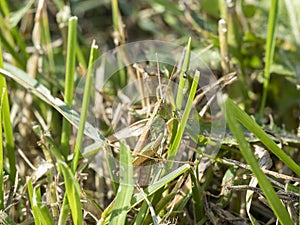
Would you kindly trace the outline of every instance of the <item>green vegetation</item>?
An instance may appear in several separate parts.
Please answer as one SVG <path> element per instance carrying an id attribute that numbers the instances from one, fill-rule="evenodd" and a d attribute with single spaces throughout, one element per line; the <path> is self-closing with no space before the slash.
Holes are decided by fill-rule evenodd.
<path id="1" fill-rule="evenodd" d="M 74 1 L 15 1 L 1 0 L 0 6 L 0 224 L 222 224 L 299 224 L 300 178 L 300 107 L 299 77 L 300 71 L 300 3 L 296 0 L 264 0 L 260 1 L 238 0 L 231 1 L 215 0 L 189 1 L 156 0 L 128 1 L 100 1 L 96 0 Z M 135 49 L 128 43 L 142 40 L 157 40 L 183 47 L 179 57 L 170 48 L 164 56 L 163 49 L 147 48 Z M 137 61 L 131 61 L 135 53 Z"/>

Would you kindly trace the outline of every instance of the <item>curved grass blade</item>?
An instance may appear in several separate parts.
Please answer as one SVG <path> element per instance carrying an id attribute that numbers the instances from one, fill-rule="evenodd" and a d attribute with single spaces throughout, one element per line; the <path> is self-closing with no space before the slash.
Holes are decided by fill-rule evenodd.
<path id="1" fill-rule="evenodd" d="M 300 166 L 287 155 L 283 150 L 279 148 L 276 144 L 263 130 L 250 116 L 243 111 L 236 105 L 234 103 L 231 99 L 227 98 L 229 99 L 226 101 L 226 105 L 230 110 L 231 114 L 235 116 L 236 120 L 238 121 L 256 136 L 270 151 L 274 154 L 284 163 L 299 176 L 300 176 Z"/>
<path id="2" fill-rule="evenodd" d="M 246 161 L 250 166 L 252 171 L 257 179 L 260 186 L 273 211 L 281 224 L 290 225 L 294 224 L 289 215 L 287 211 L 277 195 L 275 191 L 265 175 L 262 171 L 249 144 L 246 140 L 240 124 L 238 123 L 240 122 L 245 125 L 243 122 L 239 121 L 241 113 L 236 113 L 241 111 L 243 116 L 245 113 L 238 108 L 228 97 L 222 104 L 223 110 L 225 114 L 228 125 L 231 131 L 237 140 L 239 144 L 239 148 Z M 254 121 L 249 118 L 251 123 L 254 123 Z"/>
<path id="3" fill-rule="evenodd" d="M 112 211 L 110 219 L 110 224 L 116 225 L 120 225 L 125 224 L 127 213 L 130 207 L 131 199 L 133 195 L 134 188 L 133 169 L 131 154 L 130 150 L 125 144 L 121 142 L 120 149 L 120 183 L 117 194 L 115 198 L 115 203 L 113 208 Z"/>

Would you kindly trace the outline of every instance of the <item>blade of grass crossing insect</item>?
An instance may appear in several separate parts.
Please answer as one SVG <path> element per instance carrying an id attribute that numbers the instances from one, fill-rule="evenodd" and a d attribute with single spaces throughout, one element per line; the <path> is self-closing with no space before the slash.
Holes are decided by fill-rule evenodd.
<path id="1" fill-rule="evenodd" d="M 74 82 L 75 64 L 76 48 L 77 26 L 77 17 L 72 17 L 69 19 L 68 38 L 67 53 L 66 66 L 65 87 L 64 94 L 65 94 L 64 98 L 64 102 L 70 107 L 72 106 L 74 87 Z M 63 119 L 62 129 L 61 144 L 62 151 L 65 158 L 67 158 L 67 156 L 69 152 L 69 144 L 71 129 L 71 124 L 65 119 Z"/>
<path id="2" fill-rule="evenodd" d="M 93 75 L 93 66 L 96 59 L 96 58 L 98 47 L 95 42 L 95 40 L 94 40 L 91 46 L 89 63 L 86 77 L 86 81 L 84 90 L 84 94 L 83 99 L 79 125 L 75 144 L 74 155 L 72 163 L 72 167 L 74 174 L 75 172 L 77 167 L 80 154 L 80 150 L 81 150 L 84 131 L 88 108 L 91 91 L 91 86 Z"/>
<path id="3" fill-rule="evenodd" d="M 185 108 L 182 118 L 179 124 L 178 131 L 175 136 L 174 141 L 171 145 L 171 146 L 168 152 L 168 160 L 174 160 L 176 156 L 182 137 L 188 120 L 190 112 L 192 108 L 192 104 L 195 96 L 198 85 L 199 80 L 200 76 L 200 71 L 197 70 L 195 73 L 193 81 L 189 95 Z M 169 163 L 169 168 L 172 168 L 172 163 Z"/>
<path id="4" fill-rule="evenodd" d="M 76 180 L 74 175 L 72 171 L 64 161 L 64 158 L 62 154 L 58 149 L 55 144 L 53 140 L 49 135 L 45 135 L 45 139 L 46 139 L 50 146 L 50 149 L 52 153 L 56 158 L 58 166 L 58 169 L 63 176 L 64 178 L 65 186 L 66 190 L 59 218 L 58 224 L 66 224 L 68 216 L 69 210 L 71 209 L 72 216 L 73 220 L 73 223 L 76 224 L 81 225 L 82 223 L 82 210 L 81 212 L 82 206 L 80 200 L 80 188 L 78 183 Z"/>
<path id="5" fill-rule="evenodd" d="M 66 189 L 66 194 L 68 201 L 69 206 L 71 210 L 72 215 L 73 223 L 77 225 L 81 225 L 82 223 L 82 206 L 80 200 L 80 188 L 78 182 L 77 182 L 71 169 L 64 162 L 60 162 L 58 166 L 63 175 Z"/>
<path id="6" fill-rule="evenodd" d="M 42 204 L 42 199 L 40 189 L 39 187 L 33 187 L 31 179 L 30 178 L 27 182 L 29 197 L 32 210 L 35 223 L 35 224 L 42 225 L 54 225 L 54 222 L 47 207 L 46 206 Z"/>
<path id="7" fill-rule="evenodd" d="M 236 115 L 231 103 L 231 99 L 227 98 L 222 106 L 226 116 L 227 123 L 231 131 L 237 140 L 239 144 L 239 148 L 243 156 L 248 164 L 250 165 L 251 169 L 258 181 L 260 186 L 274 213 L 280 222 L 281 224 L 290 225 L 294 224 L 291 219 L 289 215 L 276 193 L 272 186 L 263 172 L 262 172 L 253 152 L 250 147 L 249 143 L 246 140 L 242 130 L 241 125 L 237 122 L 238 115 Z"/>
<path id="8" fill-rule="evenodd" d="M 184 59 L 182 67 L 180 73 L 179 83 L 176 98 L 176 108 L 180 110 L 182 106 L 182 102 L 184 97 L 184 90 L 186 79 L 184 75 L 189 68 L 190 59 L 191 53 L 191 37 L 189 37 L 187 46 L 186 47 Z"/>
<path id="9" fill-rule="evenodd" d="M 263 130 L 253 119 L 236 105 L 234 103 L 231 99 L 228 98 L 227 103 L 230 107 L 231 112 L 235 115 L 238 121 L 250 131 L 258 138 L 259 138 L 262 143 L 274 154 L 284 163 L 299 176 L 300 176 L 300 166 L 287 155 L 283 150 L 279 148 L 276 144 Z"/>
<path id="10" fill-rule="evenodd" d="M 14 184 L 15 180 L 16 172 L 16 165 L 15 154 L 14 149 L 15 151 L 14 139 L 12 126 L 10 118 L 10 111 L 9 100 L 7 91 L 6 91 L 4 92 L 3 93 L 3 100 L 2 104 L 3 106 L 2 110 L 1 117 L 3 121 L 4 134 L 6 142 L 7 153 L 9 161 L 10 171 L 10 175 L 9 177 L 12 184 Z M 0 90 L 6 89 L 6 80 L 4 76 L 0 74 Z M 1 40 L 0 42 L 0 68 L 3 68 L 3 64 L 2 51 Z"/>
<path id="11" fill-rule="evenodd" d="M 121 143 L 120 150 L 120 183 L 117 194 L 115 198 L 115 202 L 110 219 L 110 224 L 115 225 L 120 225 L 125 224 L 127 213 L 130 207 L 131 199 L 133 195 L 134 188 L 133 169 L 131 154 L 130 150 L 125 144 Z"/>
<path id="12" fill-rule="evenodd" d="M 38 210 L 38 207 L 35 207 L 34 203 L 35 203 L 34 199 L 33 188 L 32 182 L 30 178 L 27 182 L 28 191 L 30 203 L 32 208 L 33 218 L 34 216 L 34 221 L 36 225 L 40 225 L 41 223 Z"/>
<path id="13" fill-rule="evenodd" d="M 147 196 L 151 196 L 162 188 L 167 184 L 175 179 L 179 176 L 186 172 L 190 167 L 190 165 L 186 164 L 182 166 L 171 172 L 156 182 L 147 187 L 144 191 L 144 192 Z M 101 216 L 101 220 L 100 220 L 99 224 L 104 224 L 107 219 L 111 214 L 112 209 L 115 203 L 115 201 L 114 201 L 104 210 Z M 136 193 L 138 194 L 134 194 L 131 200 L 130 210 L 131 209 L 132 209 L 139 204 L 144 200 L 143 195 L 140 193 Z"/>
<path id="14" fill-rule="evenodd" d="M 145 189 L 144 190 L 144 194 L 145 192 L 147 196 L 149 196 L 153 194 L 157 191 L 159 190 L 167 184 L 175 179 L 179 176 L 186 172 L 190 167 L 190 165 L 186 164 L 169 173 L 156 182 L 152 184 Z M 134 195 L 131 202 L 131 208 L 135 207 L 138 204 L 143 200 L 143 197 L 141 193 L 138 193 Z"/>
<path id="15" fill-rule="evenodd" d="M 270 76 L 270 69 L 273 59 L 275 48 L 276 32 L 276 28 L 278 16 L 278 7 L 279 1 L 277 0 L 271 0 L 271 5 L 268 24 L 268 30 L 266 44 L 266 55 L 265 59 L 264 76 L 263 92 L 259 113 L 260 118 L 262 118 L 264 112 L 266 101 L 269 84 Z"/>

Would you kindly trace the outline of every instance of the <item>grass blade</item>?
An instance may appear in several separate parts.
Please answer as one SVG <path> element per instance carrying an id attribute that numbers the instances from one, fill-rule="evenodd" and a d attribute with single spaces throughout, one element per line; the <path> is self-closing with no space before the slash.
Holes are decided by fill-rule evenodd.
<path id="1" fill-rule="evenodd" d="M 276 193 L 272 186 L 265 175 L 262 171 L 249 144 L 246 140 L 240 124 L 238 122 L 239 114 L 235 113 L 237 112 L 233 102 L 228 98 L 224 101 L 223 108 L 224 112 L 226 115 L 226 119 L 229 127 L 231 131 L 237 140 L 239 144 L 239 148 L 242 154 L 246 161 L 250 166 L 252 171 L 257 179 L 259 184 L 271 207 L 273 211 L 279 220 L 281 224 L 290 225 L 294 224 L 291 219 L 289 215 Z"/>
<path id="2" fill-rule="evenodd" d="M 299 176 L 300 176 L 300 166 L 287 155 L 283 150 L 279 148 L 276 144 L 263 130 L 250 116 L 243 111 L 236 105 L 234 103 L 229 97 L 226 103 L 226 106 L 230 107 L 230 110 L 233 115 L 235 115 L 236 119 L 237 120 L 250 131 L 259 138 L 262 143 L 274 154 L 284 163 Z"/>
<path id="3" fill-rule="evenodd" d="M 182 137 L 183 134 L 187 123 L 192 106 L 193 101 L 195 96 L 198 85 L 198 83 L 200 76 L 200 71 L 197 70 L 195 73 L 192 85 L 184 112 L 181 120 L 173 143 L 172 143 L 168 153 L 168 160 L 174 160 L 176 156 Z M 170 163 L 169 168 L 173 167 L 172 166 L 172 163 Z"/>
<path id="4" fill-rule="evenodd" d="M 42 204 L 42 199 L 40 190 L 39 186 L 37 189 L 37 187 L 33 188 L 32 181 L 29 179 L 27 182 L 29 196 L 33 214 L 35 224 L 48 225 L 54 225 L 54 222 L 46 206 Z"/>
<path id="5" fill-rule="evenodd" d="M 74 224 L 81 225 L 82 223 L 82 206 L 80 200 L 80 188 L 78 183 L 75 179 L 74 175 L 72 171 L 67 165 L 66 163 L 62 162 L 60 162 L 58 166 L 63 175 L 66 189 L 66 195 L 68 200 L 69 206 L 71 210 L 73 222 Z"/>
<path id="6" fill-rule="evenodd" d="M 73 110 L 61 100 L 52 96 L 50 90 L 40 83 L 21 70 L 9 64 L 3 63 L 6 70 L 0 69 L 0 74 L 8 77 L 14 80 L 29 91 L 30 91 L 45 102 L 53 107 L 67 120 L 76 128 L 80 127 L 79 126 L 80 116 L 77 112 Z M 105 142 L 106 138 L 94 127 L 90 123 L 86 122 L 84 130 L 84 133 L 89 137 L 100 142 Z"/>
<path id="7" fill-rule="evenodd" d="M 90 96 L 91 90 L 91 86 L 93 75 L 93 66 L 96 59 L 96 55 L 97 53 L 98 47 L 95 43 L 95 41 L 93 41 L 90 52 L 90 56 L 87 75 L 86 76 L 86 81 L 84 90 L 84 94 L 83 98 L 82 107 L 79 125 L 75 144 L 74 155 L 72 163 L 72 168 L 74 173 L 75 173 L 78 163 L 80 154 L 80 150 L 82 146 L 82 142 L 83 138 L 86 119 Z"/>
<path id="8" fill-rule="evenodd" d="M 74 83 L 75 63 L 76 49 L 77 25 L 77 17 L 72 17 L 69 19 L 68 38 L 67 54 L 66 65 L 65 88 L 64 92 L 65 94 L 64 98 L 65 97 L 64 101 L 70 108 L 72 105 L 74 90 Z M 71 128 L 71 124 L 65 119 L 63 121 L 62 127 L 61 146 L 64 157 L 67 158 L 67 156 L 69 152 L 69 144 Z"/>
<path id="9" fill-rule="evenodd" d="M 185 172 L 190 168 L 190 165 L 186 164 L 171 172 L 146 188 L 145 190 L 144 188 L 144 193 L 148 196 L 152 195 L 153 194 L 157 191 L 159 190 L 167 184 L 172 181 Z M 143 194 L 139 193 L 138 193 L 134 195 L 131 202 L 131 208 L 135 207 L 135 206 L 143 201 Z"/>
<path id="10" fill-rule="evenodd" d="M 264 71 L 264 76 L 263 93 L 260 107 L 259 114 L 262 119 L 266 102 L 266 101 L 269 84 L 270 76 L 270 69 L 273 59 L 275 48 L 276 32 L 276 28 L 278 13 L 278 0 L 272 0 L 271 3 L 268 25 L 268 30 L 266 46 L 266 55 Z"/>
<path id="11" fill-rule="evenodd" d="M 110 224 L 120 225 L 125 224 L 127 213 L 130 207 L 130 204 L 134 189 L 133 171 L 133 167 L 132 162 L 131 153 L 130 149 L 121 142 L 120 151 L 120 183 L 117 194 L 115 200 L 115 202 L 110 219 Z"/>
<path id="12" fill-rule="evenodd" d="M 182 67 L 180 73 L 180 75 L 178 89 L 176 97 L 176 105 L 177 109 L 181 109 L 182 105 L 182 103 L 184 96 L 184 90 L 186 79 L 184 76 L 184 74 L 189 68 L 190 59 L 191 53 L 191 37 L 189 37 L 187 46 L 186 47 L 184 59 Z"/>
<path id="13" fill-rule="evenodd" d="M 4 96 L 6 92 L 6 89 L 4 88 L 2 88 L 2 91 L 0 88 L 0 144 L 1 142 L 0 147 L 0 209 L 3 210 L 4 208 L 4 188 L 3 171 L 3 148 L 2 131 L 2 126 L 3 104 Z"/>
<path id="14" fill-rule="evenodd" d="M 10 111 L 9 100 L 7 91 L 5 91 L 0 95 L 2 98 L 2 94 L 3 94 L 3 102 L 1 103 L 3 107 L 2 109 L 2 113 L 0 114 L 3 121 L 4 134 L 6 142 L 7 153 L 9 161 L 10 169 L 10 180 L 12 184 L 14 184 L 16 175 L 16 170 L 15 149 L 13 132 L 12 125 L 10 118 Z M 6 80 L 4 76 L 0 74 L 0 90 L 6 90 L 7 85 L 6 84 Z M 3 68 L 3 61 L 2 54 L 1 41 L 0 43 L 0 69 Z"/>

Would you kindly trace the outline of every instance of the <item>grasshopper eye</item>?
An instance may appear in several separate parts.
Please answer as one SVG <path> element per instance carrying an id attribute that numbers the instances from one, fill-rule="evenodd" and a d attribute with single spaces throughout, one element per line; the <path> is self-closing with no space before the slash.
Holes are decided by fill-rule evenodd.
<path id="1" fill-rule="evenodd" d="M 183 78 L 187 78 L 187 75 L 186 71 L 184 71 L 183 76 Z"/>

